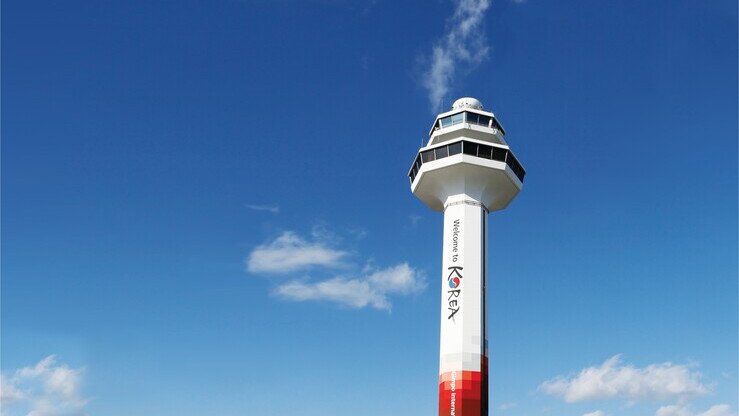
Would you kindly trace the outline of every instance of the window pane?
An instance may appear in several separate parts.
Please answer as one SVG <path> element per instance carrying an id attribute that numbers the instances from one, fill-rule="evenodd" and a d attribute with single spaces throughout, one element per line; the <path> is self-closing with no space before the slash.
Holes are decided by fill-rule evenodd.
<path id="1" fill-rule="evenodd" d="M 440 121 L 442 127 L 447 127 L 445 126 L 451 125 L 451 117 L 444 117 L 446 118 L 442 118 Z"/>
<path id="2" fill-rule="evenodd" d="M 421 163 L 422 165 L 421 159 L 421 155 L 419 154 L 416 159 L 415 161 L 415 165 L 416 169 L 420 169 Z"/>
<path id="3" fill-rule="evenodd" d="M 437 160 L 443 158 L 444 158 L 448 156 L 447 148 L 446 146 L 442 146 L 444 147 L 436 148 L 435 151 L 436 158 Z"/>
<path id="4" fill-rule="evenodd" d="M 434 151 L 432 150 L 428 150 L 423 152 L 422 152 L 421 156 L 424 163 L 432 161 L 435 159 L 434 156 Z"/>
<path id="5" fill-rule="evenodd" d="M 459 113 L 451 116 L 451 125 L 461 123 L 463 120 L 463 113 Z"/>
<path id="6" fill-rule="evenodd" d="M 506 155 L 506 150 L 502 148 L 494 147 L 493 148 L 492 159 L 494 160 L 501 161 L 505 161 Z"/>
<path id="7" fill-rule="evenodd" d="M 511 169 L 522 182 L 524 177 L 525 173 L 522 167 L 515 157 L 511 154 L 509 153 L 508 155 L 507 162 Z"/>
<path id="8" fill-rule="evenodd" d="M 478 124 L 483 126 L 487 126 L 489 125 L 490 117 L 481 115 L 479 117 L 479 122 Z"/>
<path id="9" fill-rule="evenodd" d="M 475 156 L 477 156 L 478 145 L 476 143 L 468 142 L 464 142 L 463 150 L 464 154 Z"/>
<path id="10" fill-rule="evenodd" d="M 479 145 L 478 152 L 478 157 L 489 159 L 491 158 L 491 154 L 492 148 L 491 146 L 483 145 Z"/>
<path id="11" fill-rule="evenodd" d="M 450 144 L 448 147 L 450 156 L 455 155 L 461 153 L 462 148 L 462 144 L 461 142 L 457 142 L 457 143 Z"/>
<path id="12" fill-rule="evenodd" d="M 478 120 L 478 115 L 474 113 L 466 113 L 466 122 L 469 123 L 473 124 L 477 124 Z"/>

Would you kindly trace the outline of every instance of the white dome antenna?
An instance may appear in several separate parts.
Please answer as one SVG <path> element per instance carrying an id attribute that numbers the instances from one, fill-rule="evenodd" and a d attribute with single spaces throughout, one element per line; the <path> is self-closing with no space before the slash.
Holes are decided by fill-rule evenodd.
<path id="1" fill-rule="evenodd" d="M 455 101 L 452 106 L 452 110 L 460 109 L 465 108 L 469 108 L 479 110 L 484 110 L 482 103 L 478 100 L 474 98 L 470 97 L 464 97 Z"/>

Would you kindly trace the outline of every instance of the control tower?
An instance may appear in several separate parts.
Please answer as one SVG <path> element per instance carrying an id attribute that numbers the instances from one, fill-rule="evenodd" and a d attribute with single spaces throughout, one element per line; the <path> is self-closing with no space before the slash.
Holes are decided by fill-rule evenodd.
<path id="1" fill-rule="evenodd" d="M 425 147 L 420 149 L 408 174 L 413 194 L 433 210 L 444 212 L 443 251 L 441 278 L 441 313 L 439 387 L 439 416 L 488 416 L 488 354 L 486 328 L 487 246 L 487 213 L 505 209 L 522 188 L 525 171 L 510 149 L 505 139 L 505 131 L 493 113 L 484 111 L 482 103 L 474 98 L 465 97 L 455 101 L 450 111 L 438 115 L 429 133 L 430 137 Z"/>

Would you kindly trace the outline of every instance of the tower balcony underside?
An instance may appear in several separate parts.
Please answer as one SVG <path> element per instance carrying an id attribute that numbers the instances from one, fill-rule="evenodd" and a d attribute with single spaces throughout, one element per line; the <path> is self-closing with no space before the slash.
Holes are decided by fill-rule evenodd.
<path id="1" fill-rule="evenodd" d="M 464 194 L 480 202 L 490 211 L 496 211 L 506 208 L 522 188 L 523 184 L 519 178 L 505 161 L 490 160 L 461 153 L 448 157 L 423 163 L 418 170 L 411 184 L 412 192 L 434 211 L 442 211 L 449 196 Z"/>

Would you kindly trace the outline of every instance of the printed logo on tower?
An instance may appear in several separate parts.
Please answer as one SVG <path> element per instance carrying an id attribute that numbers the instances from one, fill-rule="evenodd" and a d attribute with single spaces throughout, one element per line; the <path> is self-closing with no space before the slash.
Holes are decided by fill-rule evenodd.
<path id="1" fill-rule="evenodd" d="M 448 304 L 449 315 L 447 319 L 451 319 L 454 320 L 454 316 L 458 313 L 461 307 L 459 296 L 462 290 L 460 287 L 463 277 L 461 273 L 464 267 L 458 266 L 452 266 L 447 269 L 451 270 L 447 278 L 448 283 L 450 288 L 447 292 L 448 296 L 447 300 Z"/>
<path id="2" fill-rule="evenodd" d="M 461 307 L 460 299 L 459 298 L 462 290 L 461 287 L 463 277 L 462 274 L 463 266 L 451 266 L 447 268 L 450 271 L 447 277 L 447 281 L 449 288 L 447 292 L 447 297 L 449 316 L 446 318 L 455 322 L 455 316 L 459 311 Z M 451 262 L 454 263 L 458 262 L 459 258 L 459 236 L 461 231 L 460 220 L 458 219 L 453 222 L 452 229 L 452 239 Z"/>

